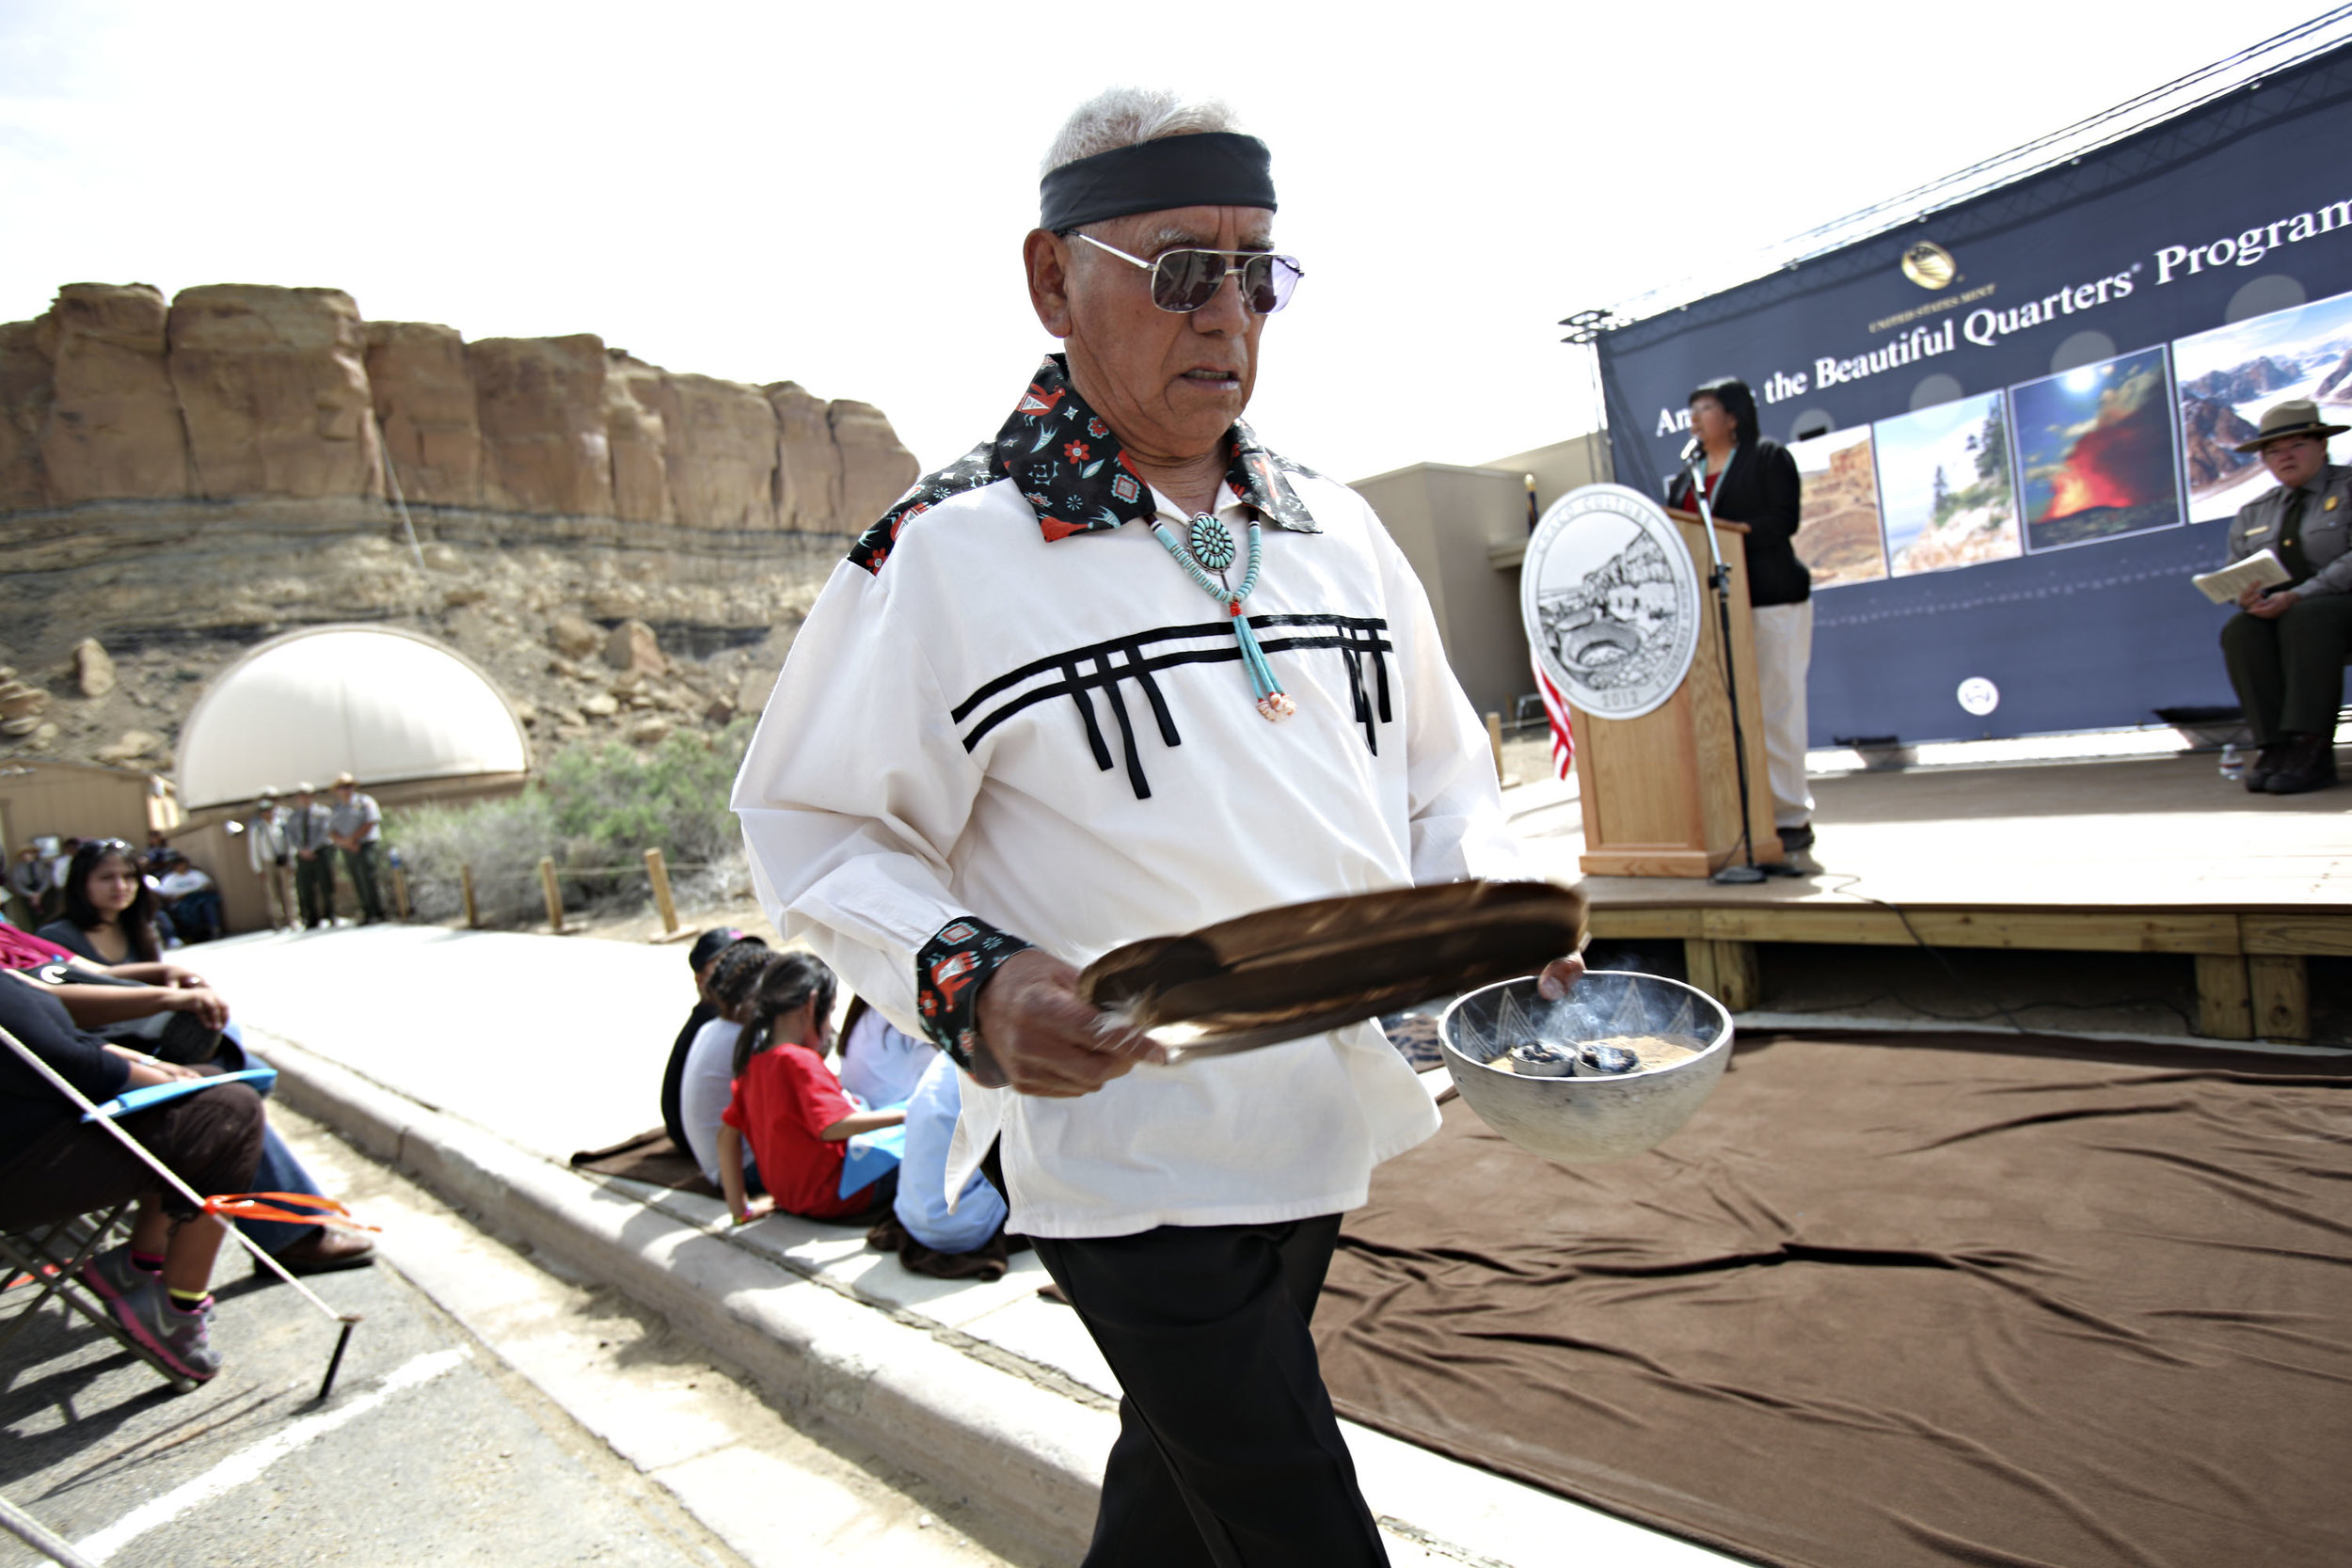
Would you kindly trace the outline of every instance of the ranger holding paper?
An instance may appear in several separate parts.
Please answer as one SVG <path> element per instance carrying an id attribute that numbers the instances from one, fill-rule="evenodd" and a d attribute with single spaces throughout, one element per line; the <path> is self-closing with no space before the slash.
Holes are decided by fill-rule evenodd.
<path id="1" fill-rule="evenodd" d="M 2343 669 L 2352 650 L 2352 547 L 2348 547 L 2347 521 L 2352 521 L 2352 468 L 2328 463 L 2327 439 L 2352 427 L 2323 422 L 2314 402 L 2288 400 L 2265 411 L 2257 436 L 2235 450 L 2257 451 L 2280 486 L 2241 508 L 2228 536 L 2228 559 L 2235 561 L 2265 548 L 2275 553 L 2290 576 L 2287 587 L 2246 589 L 2220 637 L 2227 668 L 2261 752 L 2244 775 L 2249 790 L 2284 795 L 2304 792 L 2335 783 L 2334 729 L 2343 700 Z"/>

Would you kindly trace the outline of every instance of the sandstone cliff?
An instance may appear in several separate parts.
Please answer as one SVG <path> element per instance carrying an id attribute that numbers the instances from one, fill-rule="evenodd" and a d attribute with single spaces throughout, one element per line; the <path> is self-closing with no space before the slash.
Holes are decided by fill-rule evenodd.
<path id="1" fill-rule="evenodd" d="M 216 285 L 186 289 L 168 303 L 148 285 L 71 284 L 38 321 L 0 325 L 0 514 L 108 500 L 382 498 L 395 485 L 409 503 L 516 514 L 677 524 L 690 529 L 842 534 L 859 531 L 914 481 L 917 467 L 880 411 L 861 402 L 822 403 L 788 381 L 759 388 L 661 370 L 610 348 L 595 335 L 468 341 L 445 325 L 363 321 L 351 296 L 331 289 Z"/>
<path id="2" fill-rule="evenodd" d="M 186 289 L 169 301 L 147 285 L 69 284 L 38 320 L 0 325 L 0 678 L 42 694 L 39 709 L 0 711 L 0 748 L 161 766 L 202 682 L 248 644 L 291 626 L 343 620 L 392 621 L 450 641 L 486 667 L 525 708 L 541 742 L 609 736 L 643 740 L 671 723 L 719 723 L 762 698 L 802 612 L 853 535 L 888 507 L 918 471 L 881 411 L 864 403 L 823 401 L 787 380 L 756 387 L 661 370 L 588 335 L 469 341 L 447 325 L 363 320 L 351 296 L 331 289 L 221 285 Z M 121 679 L 86 680 L 85 671 L 112 655 Z M 599 651 L 580 657 L 580 626 Z"/>

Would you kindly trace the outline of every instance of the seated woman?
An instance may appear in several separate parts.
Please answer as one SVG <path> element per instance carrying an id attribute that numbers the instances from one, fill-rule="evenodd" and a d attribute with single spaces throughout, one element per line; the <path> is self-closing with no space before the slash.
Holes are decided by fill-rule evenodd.
<path id="1" fill-rule="evenodd" d="M 193 972 L 163 961 L 153 927 L 153 895 L 139 873 L 133 846 L 117 839 L 87 841 L 72 857 L 63 888 L 64 914 L 37 931 L 38 941 L 56 944 L 107 977 L 149 983 L 167 990 L 204 990 L 209 1005 L 164 999 L 162 1009 L 192 1008 L 228 1037 L 234 1067 L 261 1060 L 246 1050 L 226 1008 Z M 243 1232 L 292 1273 L 311 1274 L 360 1266 L 373 1260 L 373 1243 L 364 1237 L 323 1226 L 262 1220 L 239 1220 Z M 262 1161 L 253 1177 L 255 1190 L 320 1195 L 320 1187 L 273 1129 L 265 1132 Z M 87 1026 L 122 1038 L 126 1029 L 121 1003 L 103 1003 L 94 1012 L 87 998 L 64 1004 Z M 130 1019 L 152 1018 L 150 1012 L 128 1014 Z"/>
<path id="2" fill-rule="evenodd" d="M 685 1148 L 707 1180 L 716 1185 L 720 1179 L 719 1147 L 723 1114 L 733 1095 L 734 1056 L 762 970 L 775 955 L 763 940 L 747 936 L 728 945 L 713 959 L 706 988 L 716 1015 L 699 1029 L 690 1046 L 679 1083 L 679 1121 Z"/>
<path id="3" fill-rule="evenodd" d="M 97 966 L 159 962 L 164 943 L 157 928 L 159 903 L 155 891 L 147 884 L 133 847 L 121 839 L 94 839 L 82 844 L 72 856 L 58 889 L 62 902 L 59 917 L 40 927 L 36 934 Z"/>
<path id="4" fill-rule="evenodd" d="M 84 1123 L 76 1107 L 11 1051 L 0 1051 L 0 1229 L 21 1229 L 139 1198 L 139 1212 L 129 1243 L 94 1258 L 83 1274 L 131 1335 L 179 1374 L 202 1382 L 217 1374 L 223 1360 L 212 1344 L 211 1273 L 223 1235 L 220 1220 L 195 1210 L 103 1129 Z M 210 1196 L 251 1191 L 265 1128 L 261 1101 L 246 1085 L 222 1085 L 123 1117 L 121 1127 L 198 1194 Z M 190 1070 L 147 1060 L 75 1028 L 61 1003 L 24 974 L 0 975 L 0 1025 L 89 1100 L 102 1102 L 125 1090 L 195 1075 Z"/>
<path id="5" fill-rule="evenodd" d="M 850 1137 L 901 1123 L 903 1110 L 862 1110 L 849 1100 L 823 1059 L 830 1043 L 832 1012 L 837 988 L 833 971 L 813 955 L 797 951 L 779 954 L 764 969 L 735 1053 L 736 1084 L 720 1139 L 721 1181 L 731 1213 L 742 1223 L 775 1210 L 818 1220 L 860 1217 L 890 1202 L 898 1183 L 898 1169 L 845 1196 L 839 1190 Z M 756 1157 L 769 1196 L 752 1200 L 743 1182 L 743 1147 L 748 1139 Z"/>
<path id="6" fill-rule="evenodd" d="M 867 1106 L 905 1105 L 938 1052 L 927 1041 L 913 1038 L 897 1030 L 861 997 L 852 997 L 842 1026 L 838 1075 L 843 1087 Z"/>

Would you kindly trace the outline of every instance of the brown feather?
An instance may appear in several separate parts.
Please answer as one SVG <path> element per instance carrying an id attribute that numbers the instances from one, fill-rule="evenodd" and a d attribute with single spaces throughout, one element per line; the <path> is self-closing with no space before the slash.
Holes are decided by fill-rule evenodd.
<path id="1" fill-rule="evenodd" d="M 1581 892 L 1546 883 L 1465 881 L 1318 900 L 1259 911 L 1183 935 L 1147 939 L 1112 950 L 1089 966 L 1078 981 L 1081 997 L 1145 1031 L 1181 1024 L 1204 1032 L 1178 1048 L 1184 1054 L 1237 1052 L 1308 1036 L 1529 973 L 1577 950 L 1583 932 L 1585 902 Z"/>

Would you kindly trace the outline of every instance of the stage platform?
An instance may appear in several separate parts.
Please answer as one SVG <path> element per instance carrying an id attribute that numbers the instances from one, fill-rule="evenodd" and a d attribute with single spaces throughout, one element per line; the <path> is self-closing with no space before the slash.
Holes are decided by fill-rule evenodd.
<path id="1" fill-rule="evenodd" d="M 1682 939 L 1692 981 L 1739 1012 L 1757 1003 L 1764 943 L 1799 942 L 2177 954 L 2195 962 L 2201 1033 L 2215 1039 L 2310 1039 L 2309 957 L 2352 957 L 2352 784 L 2294 797 L 2255 796 L 2218 777 L 2215 756 L 2200 755 L 2008 768 L 1864 772 L 1815 779 L 1818 876 L 1735 887 L 1685 879 L 1579 878 L 1581 812 L 1568 786 L 1543 781 L 1505 791 L 1515 823 L 1554 878 L 1581 880 L 1592 901 L 1592 931 L 1598 940 Z M 2352 749 L 2339 749 L 2339 769 L 2352 779 Z"/>

